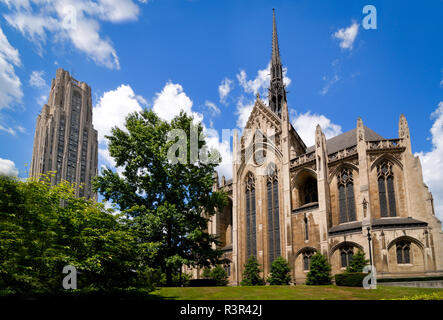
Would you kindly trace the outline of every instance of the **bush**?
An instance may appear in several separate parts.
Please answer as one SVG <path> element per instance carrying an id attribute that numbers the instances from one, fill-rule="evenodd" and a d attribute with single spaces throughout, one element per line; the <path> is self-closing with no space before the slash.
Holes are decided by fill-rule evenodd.
<path id="1" fill-rule="evenodd" d="M 217 265 L 216 267 L 211 270 L 210 275 L 211 279 L 215 280 L 217 286 L 226 286 L 228 283 L 228 278 L 227 274 L 225 270 L 221 265 Z"/>
<path id="2" fill-rule="evenodd" d="M 290 283 L 291 279 L 290 272 L 290 268 L 287 262 L 284 258 L 280 257 L 278 257 L 272 262 L 271 269 L 271 274 L 269 278 L 266 280 L 272 285 L 287 285 Z"/>
<path id="3" fill-rule="evenodd" d="M 202 274 L 203 279 L 210 279 L 215 281 L 214 285 L 219 286 L 226 286 L 228 283 L 228 278 L 227 274 L 225 270 L 221 265 L 217 265 L 216 267 L 211 269 L 207 267 L 204 268 Z"/>
<path id="4" fill-rule="evenodd" d="M 264 280 L 260 277 L 260 266 L 255 256 L 251 256 L 245 265 L 245 269 L 243 273 L 243 280 L 241 281 L 241 285 L 244 286 L 248 286 L 263 285 L 265 284 Z"/>
<path id="5" fill-rule="evenodd" d="M 177 287 L 185 287 L 190 285 L 190 281 L 193 275 L 185 273 L 180 274 L 179 272 L 176 273 L 172 274 L 172 282 L 170 286 Z M 157 272 L 159 272 L 155 277 L 154 286 L 165 287 L 167 286 L 166 273 L 162 273 L 162 272 L 158 270 Z"/>
<path id="6" fill-rule="evenodd" d="M 207 267 L 206 267 L 203 269 L 202 276 L 204 279 L 210 279 L 211 277 L 211 268 Z"/>
<path id="7" fill-rule="evenodd" d="M 310 270 L 307 276 L 306 285 L 326 285 L 331 284 L 331 277 L 330 275 L 331 267 L 327 260 L 325 256 L 320 253 L 316 253 L 316 254 L 312 256 L 311 261 Z"/>
<path id="8" fill-rule="evenodd" d="M 363 270 L 364 266 L 368 265 L 369 261 L 365 259 L 365 253 L 360 250 L 358 250 L 358 252 L 354 255 L 353 256 L 346 270 L 347 272 L 356 273 L 361 273 Z"/>
<path id="9" fill-rule="evenodd" d="M 362 287 L 363 287 L 363 280 L 368 274 L 369 273 L 355 272 L 344 272 L 346 273 L 336 274 L 335 277 L 335 281 L 337 286 Z"/>

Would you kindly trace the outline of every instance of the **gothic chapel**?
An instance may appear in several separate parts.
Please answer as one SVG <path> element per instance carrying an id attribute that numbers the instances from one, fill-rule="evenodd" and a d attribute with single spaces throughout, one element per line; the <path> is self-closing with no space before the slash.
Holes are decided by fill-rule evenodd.
<path id="1" fill-rule="evenodd" d="M 213 216 L 208 226 L 209 232 L 218 235 L 224 255 L 232 262 L 226 268 L 231 286 L 240 284 L 245 263 L 251 255 L 256 256 L 266 278 L 269 274 L 272 261 L 280 255 L 291 265 L 292 278 L 297 283 L 304 283 L 310 268 L 310 257 L 318 251 L 327 257 L 332 267 L 332 274 L 343 272 L 358 249 L 365 251 L 366 259 L 370 257 L 367 233 L 371 234 L 371 255 L 379 278 L 430 276 L 443 275 L 443 235 L 441 223 L 434 214 L 433 198 L 423 181 L 420 160 L 412 154 L 408 123 L 402 114 L 399 119 L 398 138 L 386 139 L 364 125 L 362 119 L 358 118 L 356 128 L 327 140 L 321 128 L 317 124 L 314 146 L 306 146 L 290 122 L 278 43 L 275 16 L 274 12 L 269 105 L 264 104 L 258 95 L 242 136 L 234 135 L 233 143 L 234 159 L 232 180 L 215 177 L 214 190 L 225 189 L 229 196 L 229 205 L 222 211 Z M 199 277 L 201 270 L 193 270 L 194 277 Z"/>

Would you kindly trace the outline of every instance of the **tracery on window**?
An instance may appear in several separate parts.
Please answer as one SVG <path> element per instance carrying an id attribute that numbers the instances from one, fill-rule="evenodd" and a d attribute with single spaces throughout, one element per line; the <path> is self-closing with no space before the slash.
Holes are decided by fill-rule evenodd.
<path id="1" fill-rule="evenodd" d="M 307 249 L 302 253 L 303 259 L 303 269 L 304 271 L 308 271 L 310 270 L 311 258 L 315 253 L 315 251 L 311 249 Z"/>
<path id="2" fill-rule="evenodd" d="M 391 162 L 387 161 L 384 161 L 377 166 L 378 187 L 379 191 L 380 213 L 382 217 L 396 216 L 396 203 L 395 198 L 394 179 L 393 166 Z"/>
<path id="3" fill-rule="evenodd" d="M 397 262 L 399 264 L 410 264 L 411 262 L 410 255 L 410 251 L 411 243 L 408 241 L 401 241 L 396 244 L 396 248 Z"/>
<path id="4" fill-rule="evenodd" d="M 346 245 L 341 247 L 340 252 L 341 263 L 341 267 L 348 267 L 353 256 L 354 250 L 353 252 L 353 247 L 348 245 Z"/>
<path id="5" fill-rule="evenodd" d="M 256 216 L 255 193 L 255 179 L 251 172 L 246 177 L 245 203 L 246 203 L 245 209 L 246 213 L 246 229 L 247 259 L 252 255 L 256 256 L 257 251 L 256 246 Z"/>
<path id="6" fill-rule="evenodd" d="M 269 262 L 272 263 L 274 259 L 281 255 L 280 242 L 280 233 L 279 210 L 279 203 L 278 180 L 278 175 L 276 170 L 274 170 L 272 175 L 268 176 L 267 181 L 267 190 L 268 230 L 268 251 Z"/>
<path id="7" fill-rule="evenodd" d="M 344 168 L 337 176 L 338 185 L 339 201 L 339 223 L 344 223 L 346 222 L 355 221 L 356 219 L 355 201 L 354 192 L 353 178 L 352 169 Z"/>

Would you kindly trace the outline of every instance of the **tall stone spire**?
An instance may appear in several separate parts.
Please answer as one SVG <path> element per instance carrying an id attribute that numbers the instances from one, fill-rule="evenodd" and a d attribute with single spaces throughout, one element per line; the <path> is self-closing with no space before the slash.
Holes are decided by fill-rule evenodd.
<path id="1" fill-rule="evenodd" d="M 273 112 L 275 112 L 281 118 L 281 114 L 283 102 L 286 102 L 286 94 L 285 87 L 283 82 L 283 78 L 282 65 L 280 59 L 276 22 L 275 13 L 275 9 L 273 9 L 273 29 L 272 50 L 272 54 L 270 72 L 271 77 L 269 91 L 269 106 Z"/>

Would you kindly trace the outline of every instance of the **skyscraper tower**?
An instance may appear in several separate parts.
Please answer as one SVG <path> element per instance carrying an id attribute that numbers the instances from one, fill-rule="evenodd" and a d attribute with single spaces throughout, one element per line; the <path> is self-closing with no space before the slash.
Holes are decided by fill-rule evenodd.
<path id="1" fill-rule="evenodd" d="M 279 50 L 277 32 L 275 13 L 275 11 L 273 8 L 273 28 L 272 49 L 271 68 L 270 72 L 271 76 L 269 91 L 269 106 L 273 112 L 275 112 L 280 118 L 281 116 L 283 101 L 286 101 L 286 91 L 285 86 L 283 80 L 283 74 L 282 67 Z"/>
<path id="2" fill-rule="evenodd" d="M 56 78 L 52 80 L 48 103 L 43 106 L 40 114 L 37 118 L 32 159 L 30 173 L 34 178 L 50 171 L 56 172 L 50 183 L 55 184 L 65 180 L 76 184 L 76 196 L 96 199 L 96 195 L 91 188 L 91 178 L 97 175 L 98 149 L 97 131 L 93 128 L 92 119 L 92 108 L 91 89 L 86 83 L 77 81 L 66 71 L 60 68 L 56 73 Z"/>

